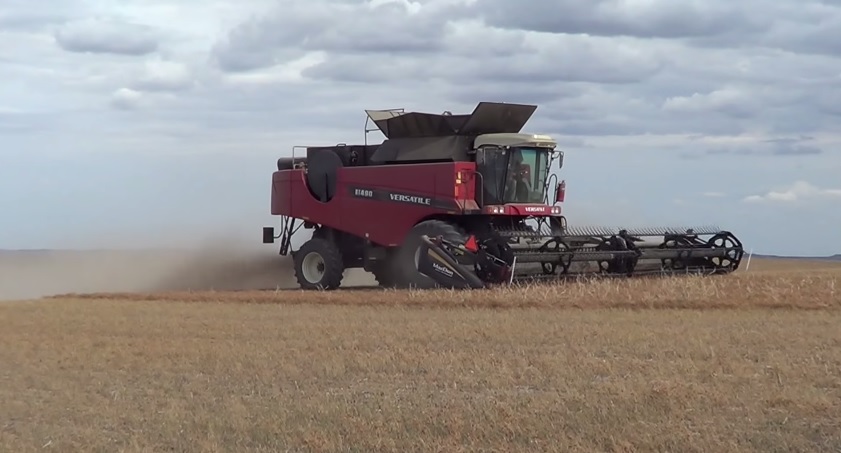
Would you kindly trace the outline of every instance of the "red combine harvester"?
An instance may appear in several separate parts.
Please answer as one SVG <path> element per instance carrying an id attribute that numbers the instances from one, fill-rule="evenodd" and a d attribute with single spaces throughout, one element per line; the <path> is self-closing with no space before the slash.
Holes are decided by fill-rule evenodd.
<path id="1" fill-rule="evenodd" d="M 301 227 L 313 230 L 312 237 L 293 253 L 296 279 L 303 289 L 338 289 L 347 268 L 362 268 L 374 274 L 381 287 L 424 288 L 482 288 L 528 278 L 561 278 L 583 274 L 613 276 L 685 273 L 722 274 L 738 269 L 744 247 L 732 233 L 715 228 L 676 228 L 653 227 L 636 230 L 601 227 L 569 227 L 559 205 L 564 200 L 565 183 L 549 173 L 555 159 L 563 166 L 563 153 L 550 136 L 519 133 L 538 107 L 531 105 L 482 102 L 469 114 L 405 112 L 401 110 L 367 110 L 365 145 L 340 145 L 306 148 L 306 157 L 279 158 L 272 179 L 271 214 L 281 216 L 281 232 L 276 237 L 274 227 L 263 227 L 263 243 L 273 243 L 280 238 L 280 255 L 290 253 L 292 235 Z M 372 121 L 387 138 L 381 144 L 367 145 L 368 121 Z"/>

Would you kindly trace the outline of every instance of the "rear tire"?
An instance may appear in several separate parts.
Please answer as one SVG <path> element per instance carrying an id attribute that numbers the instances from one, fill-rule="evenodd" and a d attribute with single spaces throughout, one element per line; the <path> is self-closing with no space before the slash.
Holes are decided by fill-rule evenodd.
<path id="1" fill-rule="evenodd" d="M 440 287 L 433 280 L 417 271 L 417 258 L 422 241 L 421 236 L 426 235 L 432 238 L 442 235 L 445 240 L 462 245 L 466 240 L 466 234 L 457 226 L 441 220 L 428 220 L 419 223 L 409 232 L 404 243 L 398 249 L 393 257 L 390 275 L 393 285 L 400 288 L 407 288 L 430 289 Z"/>
<path id="2" fill-rule="evenodd" d="M 378 264 L 377 266 L 372 272 L 379 286 L 383 288 L 390 288 L 395 287 L 393 275 L 392 277 L 393 271 L 387 266 L 388 261 Z"/>
<path id="3" fill-rule="evenodd" d="M 341 284 L 344 271 L 344 266 L 341 252 L 334 243 L 324 238 L 314 237 L 308 241 L 295 253 L 294 262 L 296 279 L 302 289 L 312 290 L 316 289 L 327 290 L 337 289 Z"/>

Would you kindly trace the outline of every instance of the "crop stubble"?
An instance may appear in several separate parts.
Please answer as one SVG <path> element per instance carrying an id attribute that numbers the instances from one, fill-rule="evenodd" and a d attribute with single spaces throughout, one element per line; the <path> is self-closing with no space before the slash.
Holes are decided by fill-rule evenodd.
<path id="1" fill-rule="evenodd" d="M 827 268 L 803 272 L 758 272 L 725 277 L 571 283 L 555 289 L 539 286 L 515 290 L 461 292 L 399 292 L 354 290 L 325 293 L 289 291 L 196 292 L 78 295 L 0 306 L 3 347 L 0 351 L 0 450 L 33 451 L 47 444 L 58 451 L 185 451 L 455 451 L 480 449 L 506 451 L 837 451 L 841 446 L 841 298 L 837 286 L 839 270 Z"/>

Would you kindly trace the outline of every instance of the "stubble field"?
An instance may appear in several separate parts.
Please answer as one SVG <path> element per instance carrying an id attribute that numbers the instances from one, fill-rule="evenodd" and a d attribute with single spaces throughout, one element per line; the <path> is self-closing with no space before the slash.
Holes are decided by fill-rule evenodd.
<path id="1" fill-rule="evenodd" d="M 836 263 L 754 260 L 749 271 L 724 277 L 616 280 L 474 292 L 403 292 L 355 289 L 325 293 L 289 291 L 182 291 L 82 294 L 0 304 L 0 451 L 510 451 L 762 451 L 841 451 L 841 267 Z"/>

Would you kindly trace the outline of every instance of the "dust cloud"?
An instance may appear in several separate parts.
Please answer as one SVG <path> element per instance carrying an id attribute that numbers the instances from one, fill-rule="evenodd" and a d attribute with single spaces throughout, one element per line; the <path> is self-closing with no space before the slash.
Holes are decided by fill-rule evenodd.
<path id="1" fill-rule="evenodd" d="M 278 255 L 276 245 L 244 244 L 235 241 L 208 240 L 197 246 L 186 249 L 92 250 L 0 251 L 0 300 L 15 300 L 30 299 L 59 294 L 106 292 L 151 292 L 197 290 L 268 290 L 297 288 L 291 258 Z M 355 269 L 347 271 L 342 286 L 364 286 L 376 284 L 372 276 L 365 271 Z"/>

